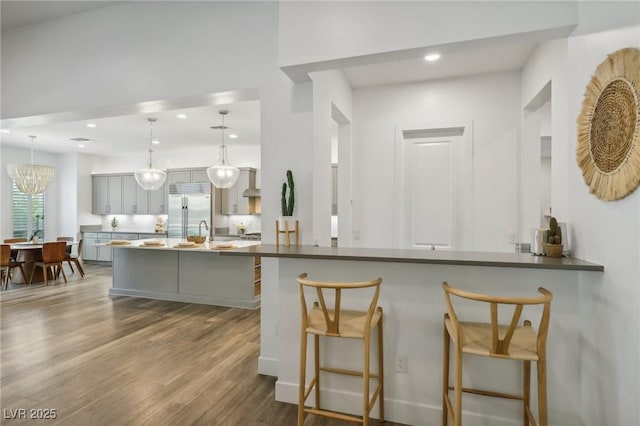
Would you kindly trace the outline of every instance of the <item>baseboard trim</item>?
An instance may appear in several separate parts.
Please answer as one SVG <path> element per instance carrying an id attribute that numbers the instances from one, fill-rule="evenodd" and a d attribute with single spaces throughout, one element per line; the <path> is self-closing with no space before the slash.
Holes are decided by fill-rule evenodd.
<path id="1" fill-rule="evenodd" d="M 385 420 L 410 425 L 423 426 L 441 424 L 442 414 L 441 407 L 400 400 L 385 398 Z M 360 394 L 326 389 L 321 389 L 322 407 L 325 404 L 333 410 L 356 415 L 361 415 L 362 400 Z M 493 426 L 510 426 L 521 425 L 522 419 L 510 419 L 463 411 L 463 425 L 468 426 L 485 426 L 489 424 Z M 298 404 L 298 384 L 285 382 L 277 380 L 275 395 L 277 401 Z M 378 418 L 378 408 L 376 404 L 371 412 L 371 418 Z M 313 391 L 307 401 L 313 401 Z"/>
<path id="2" fill-rule="evenodd" d="M 258 373 L 264 375 L 278 377 L 278 360 L 275 358 L 269 358 L 260 356 L 258 360 Z"/>

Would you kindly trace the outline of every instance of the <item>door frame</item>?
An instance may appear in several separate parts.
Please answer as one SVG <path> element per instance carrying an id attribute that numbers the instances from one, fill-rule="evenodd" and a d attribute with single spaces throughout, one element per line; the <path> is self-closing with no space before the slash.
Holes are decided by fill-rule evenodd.
<path id="1" fill-rule="evenodd" d="M 392 248 L 407 248 L 405 238 L 407 225 L 405 221 L 405 197 L 404 166 L 405 146 L 407 139 L 404 138 L 404 131 L 422 131 L 433 134 L 433 139 L 443 137 L 436 132 L 440 129 L 444 132 L 448 129 L 463 128 L 463 133 L 459 137 L 462 142 L 461 151 L 461 156 L 463 163 L 459 169 L 461 173 L 456 178 L 457 186 L 456 190 L 457 202 L 455 210 L 456 217 L 454 221 L 454 240 L 451 247 L 455 250 L 471 250 L 473 245 L 473 120 L 466 121 L 446 122 L 414 122 L 399 123 L 394 126 L 394 188 L 392 212 Z"/>

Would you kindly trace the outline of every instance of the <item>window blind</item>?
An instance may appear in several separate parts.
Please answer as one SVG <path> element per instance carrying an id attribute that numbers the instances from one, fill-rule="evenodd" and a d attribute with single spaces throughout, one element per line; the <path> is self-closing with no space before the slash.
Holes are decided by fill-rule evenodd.
<path id="1" fill-rule="evenodd" d="M 19 237 L 30 238 L 37 227 L 39 230 L 38 235 L 42 241 L 45 239 L 44 230 L 44 218 L 45 194 L 29 195 L 20 191 L 14 181 L 12 183 L 12 210 L 13 232 L 13 237 Z"/>

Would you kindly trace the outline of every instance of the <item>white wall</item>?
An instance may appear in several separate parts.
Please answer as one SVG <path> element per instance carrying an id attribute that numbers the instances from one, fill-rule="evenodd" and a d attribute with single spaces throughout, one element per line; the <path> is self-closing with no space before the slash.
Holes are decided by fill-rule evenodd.
<path id="1" fill-rule="evenodd" d="M 519 135 L 519 72 L 499 73 L 419 83 L 354 90 L 354 130 L 353 156 L 356 160 L 354 167 L 354 232 L 360 231 L 360 247 L 392 247 L 394 176 L 394 125 L 401 122 L 425 123 L 426 128 L 430 123 L 473 122 L 473 230 L 462 230 L 473 235 L 472 248 L 476 250 L 495 251 L 513 251 L 513 246 L 508 243 L 508 232 L 516 229 L 516 152 Z"/>
<path id="2" fill-rule="evenodd" d="M 580 394 L 581 423 L 593 425 L 626 425 L 637 424 L 640 413 L 637 402 L 640 397 L 640 372 L 638 365 L 640 350 L 640 337 L 637 331 L 640 327 L 640 271 L 637 265 L 640 258 L 640 240 L 632 237 L 640 233 L 640 191 L 636 191 L 625 199 L 612 202 L 603 202 L 590 194 L 575 160 L 576 122 L 586 86 L 597 65 L 605 59 L 607 54 L 624 47 L 640 47 L 640 27 L 637 26 L 598 33 L 573 37 L 566 40 L 544 44 L 532 55 L 522 73 L 523 105 L 528 103 L 539 87 L 552 79 L 552 202 L 554 215 L 561 221 L 568 221 L 572 240 L 572 255 L 605 265 L 605 272 L 601 274 L 580 274 L 579 314 L 582 319 L 579 338 L 581 342 L 581 358 L 577 360 L 580 380 L 574 387 Z M 578 33 L 589 32 L 579 28 Z"/>
<path id="3" fill-rule="evenodd" d="M 574 239 L 573 250 L 576 256 L 605 264 L 605 274 L 585 277 L 581 284 L 583 323 L 583 358 L 581 362 L 581 384 L 582 418 L 591 424 L 626 425 L 637 424 L 640 414 L 640 363 L 640 271 L 637 266 L 640 259 L 640 240 L 632 237 L 640 233 L 640 189 L 620 201 L 604 202 L 590 194 L 575 160 L 575 138 L 576 130 L 574 118 L 578 117 L 585 88 L 597 65 L 605 59 L 607 54 L 624 47 L 640 48 L 640 26 L 569 38 L 568 51 L 569 96 L 568 116 L 572 123 L 566 136 L 573 154 L 564 165 L 568 171 L 568 202 L 571 207 L 569 214 Z"/>
<path id="4" fill-rule="evenodd" d="M 331 201 L 332 181 L 331 177 L 332 149 L 332 140 L 334 136 L 335 122 L 332 116 L 335 108 L 341 112 L 341 118 L 348 122 L 352 122 L 352 92 L 349 84 L 341 71 L 333 70 L 313 73 L 310 76 L 313 82 L 313 238 L 314 244 L 326 247 L 331 246 Z M 350 199 L 351 189 L 351 168 L 352 164 L 350 135 L 338 133 L 338 157 L 341 163 L 338 170 L 341 204 L 341 208 L 342 245 L 348 246 L 350 238 L 343 238 L 350 235 L 351 211 L 347 207 L 351 205 L 345 201 Z M 351 124 L 342 123 L 340 127 L 347 127 L 348 132 Z"/>
<path id="5" fill-rule="evenodd" d="M 49 238 L 60 236 L 77 238 L 79 229 L 77 222 L 78 218 L 78 153 L 68 153 L 66 154 L 57 155 L 57 161 L 56 172 L 59 183 L 59 187 L 60 199 L 57 204 L 59 215 L 59 223 L 57 236 L 49 235 Z"/>

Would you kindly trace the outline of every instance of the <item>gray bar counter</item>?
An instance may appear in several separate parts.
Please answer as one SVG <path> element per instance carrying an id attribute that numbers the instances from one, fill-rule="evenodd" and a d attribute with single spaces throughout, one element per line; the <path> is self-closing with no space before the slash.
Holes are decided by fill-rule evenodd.
<path id="1" fill-rule="evenodd" d="M 504 267 L 511 268 L 548 269 L 587 271 L 604 271 L 604 266 L 576 258 L 570 257 L 554 258 L 543 256 L 535 256 L 529 253 L 478 252 L 437 250 L 362 248 L 320 247 L 305 245 L 287 247 L 283 245 L 277 246 L 273 244 L 262 244 L 225 252 L 223 256 L 255 256 L 285 258 L 337 260 L 408 263 L 471 266 Z"/>

